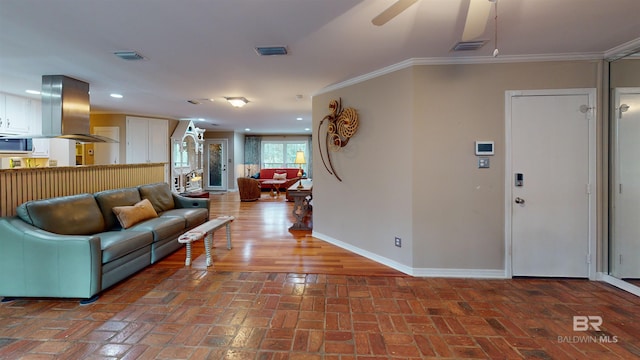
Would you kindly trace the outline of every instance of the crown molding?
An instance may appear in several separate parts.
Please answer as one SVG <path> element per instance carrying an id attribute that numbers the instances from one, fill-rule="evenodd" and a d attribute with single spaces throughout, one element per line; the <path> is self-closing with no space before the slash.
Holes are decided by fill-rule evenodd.
<path id="1" fill-rule="evenodd" d="M 566 61 L 599 61 L 605 58 L 604 53 L 596 52 L 594 53 L 579 53 L 557 54 L 548 55 L 544 54 L 524 55 L 501 55 L 497 57 L 487 56 L 457 57 L 459 58 L 412 58 L 403 61 L 342 82 L 330 85 L 316 92 L 313 96 L 319 95 L 357 84 L 369 80 L 400 70 L 414 66 L 435 65 L 459 65 L 482 64 L 512 63 L 535 62 Z"/>
<path id="2" fill-rule="evenodd" d="M 630 41 L 622 44 L 613 48 L 604 52 L 604 58 L 610 61 L 616 60 L 640 51 L 640 37 Z"/>

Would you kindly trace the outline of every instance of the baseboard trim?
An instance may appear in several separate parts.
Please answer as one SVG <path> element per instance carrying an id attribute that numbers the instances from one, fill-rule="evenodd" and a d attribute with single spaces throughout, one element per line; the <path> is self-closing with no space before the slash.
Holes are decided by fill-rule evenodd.
<path id="1" fill-rule="evenodd" d="M 640 297 L 640 288 L 625 281 L 614 277 L 604 273 L 596 273 L 596 280 L 602 281 L 616 287 L 633 294 Z"/>
<path id="2" fill-rule="evenodd" d="M 419 277 L 437 277 L 460 278 L 497 279 L 503 279 L 508 278 L 504 269 L 457 269 L 435 268 L 414 268 L 403 264 L 375 253 L 360 248 L 315 231 L 313 231 L 312 236 L 319 239 L 374 261 L 392 268 L 408 275 Z"/>
<path id="3" fill-rule="evenodd" d="M 505 279 L 510 278 L 505 275 L 505 271 L 502 269 L 455 269 L 433 268 L 414 268 L 414 276 L 425 277 L 436 277 L 459 278 L 489 279 Z"/>
<path id="4" fill-rule="evenodd" d="M 333 238 L 324 234 L 313 231 L 312 236 L 319 239 L 339 247 L 357 254 L 369 259 L 387 266 L 404 273 L 408 275 L 413 275 L 412 268 L 393 260 L 379 255 Z"/>

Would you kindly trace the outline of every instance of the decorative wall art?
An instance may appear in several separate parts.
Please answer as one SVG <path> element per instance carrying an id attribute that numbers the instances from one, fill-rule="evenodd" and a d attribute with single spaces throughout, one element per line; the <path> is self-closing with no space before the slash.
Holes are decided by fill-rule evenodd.
<path id="1" fill-rule="evenodd" d="M 355 109 L 351 108 L 347 108 L 343 109 L 341 103 L 341 97 L 337 100 L 331 100 L 329 104 L 330 113 L 321 120 L 318 127 L 318 145 L 322 161 L 328 172 L 336 177 L 340 181 L 342 181 L 333 166 L 331 158 L 331 152 L 336 152 L 347 145 L 349 139 L 355 135 L 358 127 L 358 115 Z M 322 125 L 327 121 L 327 127 L 325 137 L 325 141 L 320 141 Z"/>

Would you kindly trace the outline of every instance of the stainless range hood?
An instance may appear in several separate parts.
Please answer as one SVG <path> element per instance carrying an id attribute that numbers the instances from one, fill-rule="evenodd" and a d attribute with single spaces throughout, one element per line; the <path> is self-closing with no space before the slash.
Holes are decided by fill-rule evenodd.
<path id="1" fill-rule="evenodd" d="M 63 75 L 43 75 L 42 80 L 42 136 L 36 137 L 53 138 L 63 138 L 85 143 L 92 142 L 117 142 L 112 139 L 90 134 L 89 113 L 90 115 L 89 87 L 88 83 Z"/>

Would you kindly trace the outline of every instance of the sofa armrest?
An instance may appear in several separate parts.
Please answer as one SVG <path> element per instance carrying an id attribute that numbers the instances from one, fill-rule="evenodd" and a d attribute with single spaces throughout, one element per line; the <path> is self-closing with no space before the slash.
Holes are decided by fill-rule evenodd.
<path id="1" fill-rule="evenodd" d="M 204 208 L 208 210 L 210 206 L 210 199 L 206 198 L 192 198 L 179 195 L 174 193 L 173 196 L 176 209 L 177 208 Z"/>
<path id="2" fill-rule="evenodd" d="M 0 218 L 0 288 L 0 296 L 21 297 L 50 297 L 89 298 L 101 291 L 102 267 L 100 237 L 90 235 L 61 235 L 45 231 L 30 225 L 15 217 Z"/>

